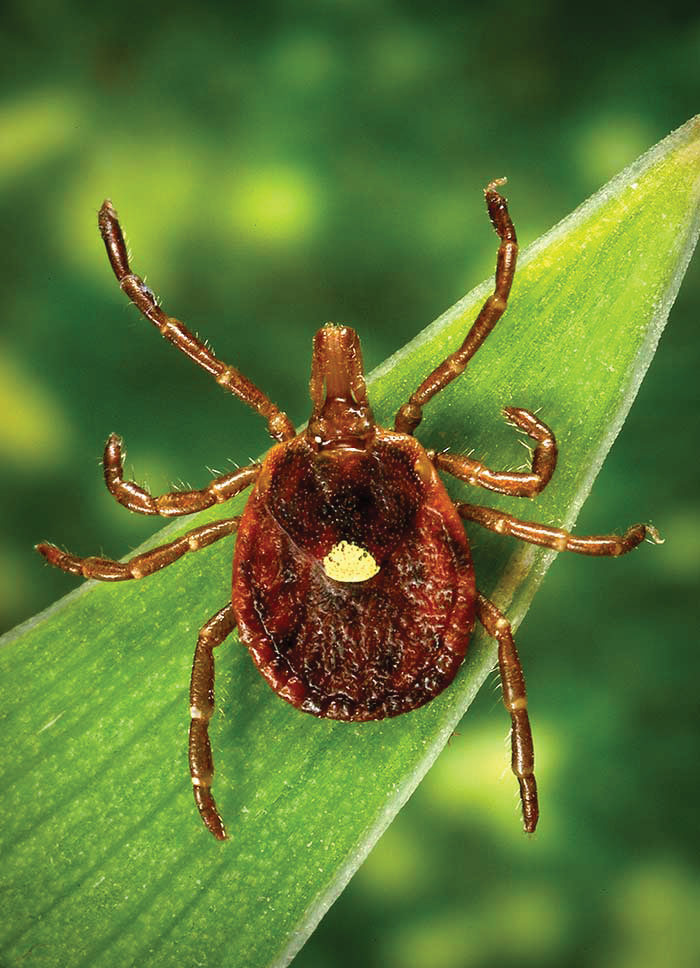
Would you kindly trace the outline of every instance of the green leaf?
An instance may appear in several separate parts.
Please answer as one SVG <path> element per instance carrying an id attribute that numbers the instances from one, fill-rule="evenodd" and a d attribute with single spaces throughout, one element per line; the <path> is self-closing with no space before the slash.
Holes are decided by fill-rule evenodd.
<path id="1" fill-rule="evenodd" d="M 5 638 L 1 650 L 3 803 L 0 937 L 4 963 L 44 966 L 282 965 L 290 961 L 434 760 L 494 664 L 494 644 L 478 633 L 456 683 L 427 707 L 392 721 L 362 725 L 317 721 L 276 698 L 255 671 L 246 651 L 232 638 L 217 652 L 217 714 L 212 724 L 217 800 L 233 839 L 221 846 L 204 831 L 192 802 L 186 756 L 189 669 L 198 629 L 229 595 L 231 547 L 225 541 L 138 584 L 85 585 Z M 535 502 L 517 502 L 450 484 L 452 494 L 518 511 L 527 519 L 572 524 L 640 385 L 697 239 L 700 190 L 700 120 L 696 118 L 664 140 L 522 255 L 507 314 L 462 377 L 430 403 L 417 436 L 429 447 L 471 450 L 497 468 L 525 461 L 514 432 L 504 424 L 499 412 L 505 403 L 537 409 L 558 435 L 561 463 L 547 491 Z M 377 417 L 385 423 L 431 367 L 459 342 L 492 282 L 473 291 L 373 374 L 369 386 Z M 475 530 L 479 584 L 518 624 L 553 554 Z M 193 525 L 180 521 L 154 536 L 149 547 Z M 517 226 L 518 189 L 512 184 L 512 209 Z M 639 473 L 654 471 L 650 458 Z"/>

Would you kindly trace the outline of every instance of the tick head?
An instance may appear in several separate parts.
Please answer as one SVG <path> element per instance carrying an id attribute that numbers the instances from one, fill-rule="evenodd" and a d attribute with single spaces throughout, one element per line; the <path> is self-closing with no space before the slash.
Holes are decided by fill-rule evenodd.
<path id="1" fill-rule="evenodd" d="M 368 402 L 359 337 L 350 327 L 328 324 L 317 332 L 314 338 L 310 390 L 313 408 L 306 436 L 319 451 L 338 448 L 364 451 L 374 437 L 374 419 Z"/>

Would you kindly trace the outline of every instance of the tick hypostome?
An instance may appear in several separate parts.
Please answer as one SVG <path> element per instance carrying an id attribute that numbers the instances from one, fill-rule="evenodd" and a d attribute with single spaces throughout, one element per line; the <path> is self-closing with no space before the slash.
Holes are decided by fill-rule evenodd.
<path id="1" fill-rule="evenodd" d="M 254 485 L 242 515 L 197 527 L 176 540 L 122 563 L 98 557 L 79 558 L 46 543 L 36 546 L 50 563 L 76 575 L 110 582 L 142 578 L 223 537 L 237 533 L 230 601 L 201 628 L 195 650 L 190 689 L 189 763 L 196 804 L 209 831 L 220 840 L 227 836 L 211 791 L 213 765 L 207 725 L 214 711 L 214 651 L 235 627 L 261 673 L 278 695 L 299 709 L 317 716 L 358 722 L 398 715 L 425 704 L 451 683 L 462 661 L 476 619 L 496 641 L 504 701 L 512 720 L 512 768 L 519 781 L 525 830 L 532 833 L 539 819 L 533 748 L 523 673 L 509 623 L 494 604 L 478 591 L 462 520 L 539 545 L 591 555 L 622 555 L 648 537 L 659 540 L 652 526 L 637 524 L 621 535 L 580 537 L 471 503 L 452 503 L 437 471 L 501 494 L 533 498 L 547 485 L 555 469 L 557 450 L 554 435 L 533 413 L 517 407 L 505 407 L 506 420 L 535 441 L 530 472 L 495 471 L 470 457 L 425 450 L 413 436 L 427 402 L 461 373 L 506 309 L 516 264 L 518 242 L 498 180 L 484 190 L 488 212 L 500 240 L 494 288 L 460 346 L 429 374 L 397 413 L 393 430 L 376 426 L 368 401 L 358 336 L 349 327 L 326 325 L 314 337 L 310 386 L 313 407 L 308 427 L 297 435 L 288 417 L 238 369 L 222 362 L 178 320 L 166 314 L 142 279 L 131 271 L 121 228 L 110 201 L 103 202 L 98 224 L 115 274 L 126 295 L 169 341 L 265 418 L 275 443 L 263 461 L 214 479 L 205 489 L 154 495 L 123 477 L 120 438 L 109 436 L 104 455 L 105 482 L 117 501 L 134 512 L 167 517 L 190 514 L 223 502 Z"/>

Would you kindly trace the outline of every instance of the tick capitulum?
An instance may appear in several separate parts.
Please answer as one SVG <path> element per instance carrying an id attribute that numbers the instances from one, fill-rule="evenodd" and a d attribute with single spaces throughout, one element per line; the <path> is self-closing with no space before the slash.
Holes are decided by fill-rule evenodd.
<path id="1" fill-rule="evenodd" d="M 214 479 L 203 489 L 155 496 L 123 477 L 120 438 L 109 436 L 104 455 L 105 485 L 120 504 L 137 513 L 170 517 L 190 514 L 227 501 L 252 484 L 253 488 L 242 515 L 197 527 L 172 542 L 123 562 L 97 557 L 81 558 L 44 543 L 36 548 L 51 564 L 76 575 L 106 581 L 140 579 L 228 535 L 237 533 L 231 599 L 201 628 L 195 649 L 190 688 L 189 762 L 195 801 L 206 826 L 218 840 L 227 837 L 211 791 L 213 764 L 207 727 L 214 711 L 214 650 L 236 628 L 260 672 L 277 694 L 304 712 L 339 720 L 368 721 L 408 712 L 428 702 L 451 683 L 463 659 L 476 620 L 496 639 L 504 702 L 512 720 L 512 768 L 519 782 L 525 831 L 534 832 L 539 815 L 532 740 L 523 672 L 508 620 L 477 588 L 462 519 L 540 546 L 597 556 L 624 555 L 648 536 L 660 541 L 652 526 L 637 524 L 621 535 L 575 537 L 563 530 L 521 520 L 495 509 L 467 503 L 452 503 L 437 471 L 501 494 L 533 498 L 547 485 L 556 467 L 557 449 L 553 432 L 531 412 L 513 406 L 504 409 L 507 421 L 527 434 L 535 443 L 530 472 L 496 471 L 469 457 L 426 451 L 413 435 L 428 401 L 460 374 L 505 311 L 516 265 L 517 239 L 498 180 L 484 190 L 488 212 L 500 240 L 494 288 L 460 346 L 426 377 L 396 414 L 394 430 L 376 425 L 367 396 L 359 339 L 350 327 L 326 325 L 314 337 L 310 386 L 312 412 L 308 427 L 298 435 L 286 414 L 236 368 L 222 362 L 178 320 L 166 314 L 142 279 L 131 271 L 121 228 L 111 202 L 105 201 L 99 213 L 99 226 L 113 270 L 124 293 L 170 342 L 266 419 L 270 435 L 277 441 L 263 461 Z"/>

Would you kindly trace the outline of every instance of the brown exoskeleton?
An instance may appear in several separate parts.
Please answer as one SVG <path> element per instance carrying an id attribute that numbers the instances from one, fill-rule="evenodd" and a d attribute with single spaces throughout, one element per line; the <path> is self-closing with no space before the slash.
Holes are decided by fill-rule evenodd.
<path id="1" fill-rule="evenodd" d="M 536 442 L 529 473 L 495 471 L 468 457 L 425 450 L 413 435 L 427 402 L 461 373 L 505 310 L 516 266 L 518 240 L 497 180 L 484 190 L 489 214 L 500 240 L 494 288 L 460 346 L 429 374 L 397 413 L 394 430 L 376 426 L 367 397 L 359 339 L 349 327 L 326 325 L 314 338 L 310 388 L 313 407 L 308 427 L 298 435 L 287 416 L 245 376 L 220 360 L 178 320 L 166 314 L 142 279 L 131 271 L 119 221 L 109 200 L 100 208 L 99 225 L 115 275 L 127 296 L 170 342 L 266 419 L 271 436 L 277 441 L 263 461 L 214 479 L 205 489 L 154 496 L 123 477 L 120 439 L 112 434 L 105 448 L 104 471 L 107 488 L 122 505 L 140 514 L 170 516 L 190 514 L 229 500 L 250 485 L 254 486 L 242 515 L 197 527 L 176 540 L 121 563 L 100 557 L 79 558 L 46 543 L 36 548 L 52 564 L 74 574 L 107 582 L 142 578 L 226 536 L 237 533 L 231 600 L 201 628 L 195 650 L 190 689 L 189 761 L 195 800 L 205 825 L 217 839 L 227 837 L 211 791 L 213 766 L 207 726 L 214 710 L 214 650 L 236 628 L 262 675 L 283 699 L 314 716 L 361 722 L 401 714 L 425 704 L 451 683 L 462 661 L 476 619 L 497 642 L 504 701 L 512 719 L 512 768 L 519 781 L 525 830 L 534 832 L 539 812 L 524 677 L 508 619 L 478 590 L 461 518 L 541 546 L 591 555 L 622 555 L 648 537 L 660 540 L 651 525 L 637 524 L 621 535 L 575 537 L 563 530 L 520 520 L 502 511 L 450 500 L 437 471 L 502 494 L 533 497 L 547 485 L 556 467 L 557 449 L 553 433 L 531 411 L 506 407 L 506 419 Z"/>

